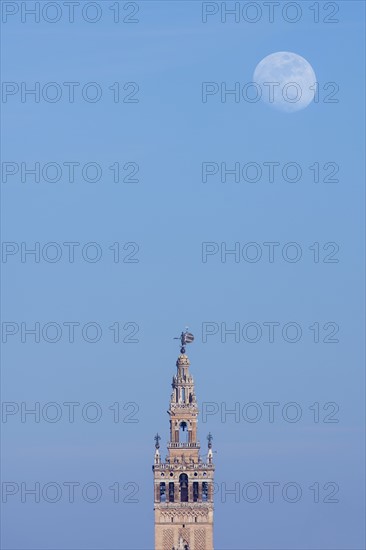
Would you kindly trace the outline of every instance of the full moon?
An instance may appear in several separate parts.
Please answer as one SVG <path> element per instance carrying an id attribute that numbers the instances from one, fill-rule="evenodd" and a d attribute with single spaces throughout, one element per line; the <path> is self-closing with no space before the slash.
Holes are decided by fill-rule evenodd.
<path id="1" fill-rule="evenodd" d="M 279 110 L 290 113 L 304 109 L 313 101 L 316 90 L 316 75 L 310 63 L 304 58 L 297 54 L 290 52 L 276 52 L 267 56 L 259 62 L 254 71 L 253 80 L 260 88 L 262 100 L 269 105 Z"/>

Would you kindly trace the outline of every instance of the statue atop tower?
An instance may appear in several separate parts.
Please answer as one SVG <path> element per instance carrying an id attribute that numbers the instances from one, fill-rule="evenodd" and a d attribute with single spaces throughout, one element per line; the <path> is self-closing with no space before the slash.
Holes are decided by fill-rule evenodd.
<path id="1" fill-rule="evenodd" d="M 155 550 L 213 550 L 213 490 L 214 468 L 212 450 L 212 434 L 207 435 L 208 445 L 207 459 L 200 457 L 200 444 L 197 437 L 198 407 L 195 392 L 194 380 L 189 370 L 190 362 L 185 347 L 195 339 L 187 330 L 178 338 L 181 344 L 180 353 L 176 362 L 177 371 L 172 380 L 172 390 L 169 407 L 170 437 L 167 446 L 168 453 L 163 463 L 160 459 L 160 435 L 155 435 L 154 486 L 155 539 Z"/>
<path id="2" fill-rule="evenodd" d="M 189 332 L 188 331 L 188 327 L 186 327 L 186 331 L 181 333 L 180 337 L 176 337 L 173 339 L 179 339 L 181 342 L 181 348 L 180 350 L 181 354 L 185 354 L 185 348 L 186 344 L 191 343 L 194 341 L 194 335 Z"/>

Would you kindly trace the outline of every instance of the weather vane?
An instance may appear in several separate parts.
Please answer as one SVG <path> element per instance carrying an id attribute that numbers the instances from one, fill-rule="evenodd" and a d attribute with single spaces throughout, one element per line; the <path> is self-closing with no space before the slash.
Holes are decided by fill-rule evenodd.
<path id="1" fill-rule="evenodd" d="M 160 448 L 160 444 L 159 442 L 161 438 L 158 433 L 157 433 L 154 438 L 155 442 L 155 446 L 157 450 L 158 449 Z"/>
<path id="2" fill-rule="evenodd" d="M 180 336 L 181 337 L 176 337 L 173 339 L 177 339 L 181 341 L 181 347 L 180 351 L 183 355 L 185 352 L 185 345 L 193 342 L 194 341 L 194 337 L 192 333 L 188 332 L 188 328 L 187 326 L 185 332 L 182 332 Z"/>

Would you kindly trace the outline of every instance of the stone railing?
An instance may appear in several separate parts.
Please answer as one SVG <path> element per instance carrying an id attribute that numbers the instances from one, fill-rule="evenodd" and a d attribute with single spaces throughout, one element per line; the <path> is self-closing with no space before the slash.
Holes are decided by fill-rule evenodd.
<path id="1" fill-rule="evenodd" d="M 178 408 L 197 409 L 198 411 L 198 407 L 196 402 L 192 402 L 187 404 L 185 403 L 181 403 L 177 402 L 179 403 L 171 403 L 170 407 L 173 409 Z"/>
<path id="2" fill-rule="evenodd" d="M 195 507 L 208 507 L 212 508 L 212 501 L 188 502 L 183 502 L 178 501 L 174 502 L 163 502 L 157 503 L 159 506 L 159 508 L 165 507 L 168 508 L 177 508 L 177 504 L 179 507 L 188 507 L 186 508 Z"/>
<path id="3" fill-rule="evenodd" d="M 168 444 L 168 448 L 183 448 L 181 449 L 188 448 L 200 448 L 200 443 L 198 442 L 169 442 Z"/>
<path id="4" fill-rule="evenodd" d="M 180 462 L 176 463 L 164 463 L 154 464 L 154 468 L 158 470 L 162 469 L 163 470 L 173 470 L 178 468 L 179 467 L 182 469 L 188 470 L 193 469 L 191 470 L 206 469 L 213 469 L 214 465 L 213 464 L 203 463 L 204 462 L 196 463 L 188 463 L 190 462 L 183 463 Z"/>

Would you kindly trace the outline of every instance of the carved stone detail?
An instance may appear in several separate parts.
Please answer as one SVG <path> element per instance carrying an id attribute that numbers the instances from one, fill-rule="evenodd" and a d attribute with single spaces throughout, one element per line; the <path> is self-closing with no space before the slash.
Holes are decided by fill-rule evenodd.
<path id="1" fill-rule="evenodd" d="M 174 540 L 173 529 L 164 529 L 163 532 L 163 549 L 161 550 L 172 550 L 174 542 Z"/>
<path id="2" fill-rule="evenodd" d="M 206 533 L 204 529 L 196 529 L 194 533 L 194 549 L 197 550 L 206 550 Z"/>

